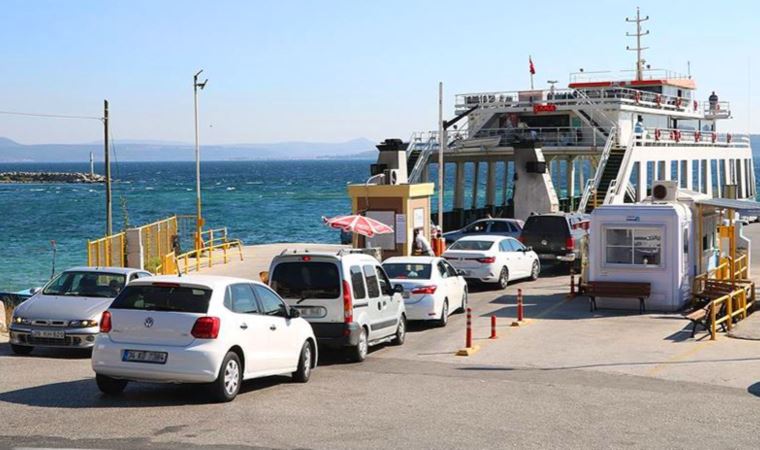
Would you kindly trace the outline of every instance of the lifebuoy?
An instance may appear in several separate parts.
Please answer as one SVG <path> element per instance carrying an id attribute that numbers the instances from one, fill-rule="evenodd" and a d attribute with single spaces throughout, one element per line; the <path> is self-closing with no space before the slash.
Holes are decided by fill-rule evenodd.
<path id="1" fill-rule="evenodd" d="M 661 130 L 659 129 L 655 129 L 655 133 L 654 133 L 656 142 L 657 141 L 659 141 L 661 137 Z"/>
<path id="2" fill-rule="evenodd" d="M 694 136 L 695 142 L 700 142 L 701 140 L 701 132 L 699 131 L 695 131 Z"/>
<path id="3" fill-rule="evenodd" d="M 697 111 L 698 109 L 698 102 L 699 101 L 695 100 L 693 102 L 694 111 Z"/>
<path id="4" fill-rule="evenodd" d="M 732 139 L 732 136 L 729 132 L 726 136 L 727 140 L 727 143 L 731 143 Z"/>
<path id="5" fill-rule="evenodd" d="M 717 134 L 716 132 L 712 132 L 711 135 L 711 142 L 714 143 L 716 142 L 717 138 Z"/>
<path id="6" fill-rule="evenodd" d="M 676 107 L 680 109 L 682 105 L 682 100 L 680 97 L 676 99 Z"/>
<path id="7" fill-rule="evenodd" d="M 655 98 L 655 100 L 658 106 L 662 105 L 661 104 L 662 99 L 660 94 L 657 94 Z"/>

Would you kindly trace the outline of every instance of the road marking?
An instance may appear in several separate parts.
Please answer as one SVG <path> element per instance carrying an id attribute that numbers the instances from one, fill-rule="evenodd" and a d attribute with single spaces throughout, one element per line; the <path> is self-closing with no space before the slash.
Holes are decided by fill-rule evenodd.
<path id="1" fill-rule="evenodd" d="M 669 358 L 664 362 L 658 364 L 649 371 L 647 375 L 653 376 L 658 374 L 664 370 L 671 363 L 683 361 L 694 355 L 700 351 L 705 347 L 713 342 L 709 340 L 707 341 L 703 341 L 696 344 L 693 347 L 686 351 L 675 355 Z"/>

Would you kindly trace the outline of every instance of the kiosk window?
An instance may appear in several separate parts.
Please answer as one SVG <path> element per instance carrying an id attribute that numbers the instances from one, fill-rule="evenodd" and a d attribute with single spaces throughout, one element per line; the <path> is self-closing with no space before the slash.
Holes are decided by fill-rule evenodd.
<path id="1" fill-rule="evenodd" d="M 605 228 L 605 264 L 652 266 L 662 266 L 662 232 L 659 228 L 647 227 L 639 228 Z"/>

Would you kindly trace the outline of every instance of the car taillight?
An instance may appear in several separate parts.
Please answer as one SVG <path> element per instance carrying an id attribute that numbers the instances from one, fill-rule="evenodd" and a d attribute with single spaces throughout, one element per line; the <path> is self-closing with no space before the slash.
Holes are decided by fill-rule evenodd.
<path id="1" fill-rule="evenodd" d="M 430 286 L 425 286 L 414 288 L 411 291 L 412 294 L 433 294 L 437 291 L 437 286 L 435 285 L 428 285 Z"/>
<path id="2" fill-rule="evenodd" d="M 108 333 L 111 331 L 112 327 L 111 313 L 108 311 L 104 311 L 101 317 L 100 326 L 99 332 L 103 333 Z"/>
<path id="3" fill-rule="evenodd" d="M 519 241 L 524 244 L 525 243 L 525 239 L 521 234 L 518 238 Z"/>
<path id="4" fill-rule="evenodd" d="M 566 240 L 565 246 L 567 250 L 573 250 L 575 245 L 575 239 L 572 237 L 568 237 Z"/>
<path id="5" fill-rule="evenodd" d="M 216 339 L 218 336 L 220 328 L 220 319 L 217 317 L 211 317 L 207 316 L 198 318 L 194 324 L 191 333 L 192 336 L 199 339 Z"/>
<path id="6" fill-rule="evenodd" d="M 496 258 L 492 256 L 490 257 L 478 258 L 477 261 L 484 264 L 490 264 L 495 262 Z"/>
<path id="7" fill-rule="evenodd" d="M 344 323 L 351 323 L 353 320 L 353 309 L 351 293 L 350 287 L 349 283 L 344 279 L 342 283 L 343 289 L 343 295 L 344 317 Z"/>

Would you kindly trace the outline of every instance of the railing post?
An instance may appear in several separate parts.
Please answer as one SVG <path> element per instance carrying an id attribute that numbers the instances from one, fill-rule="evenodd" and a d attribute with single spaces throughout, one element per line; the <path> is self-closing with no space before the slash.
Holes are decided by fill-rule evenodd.
<path id="1" fill-rule="evenodd" d="M 716 313 L 717 303 L 713 300 L 712 305 L 712 306 L 710 310 L 711 318 L 711 323 L 710 332 L 711 336 L 710 340 L 715 340 L 716 338 Z"/>
<path id="2" fill-rule="evenodd" d="M 733 317 L 733 306 L 735 295 L 734 291 L 728 295 L 727 304 L 727 316 L 728 314 L 727 327 L 728 331 L 731 331 L 732 327 Z"/>
<path id="3" fill-rule="evenodd" d="M 211 268 L 212 266 L 213 251 L 213 247 L 208 247 L 208 267 Z"/>
<path id="4" fill-rule="evenodd" d="M 225 243 L 222 248 L 223 248 L 223 258 L 224 264 L 227 264 L 228 262 L 228 254 L 227 256 L 228 245 Z"/>

